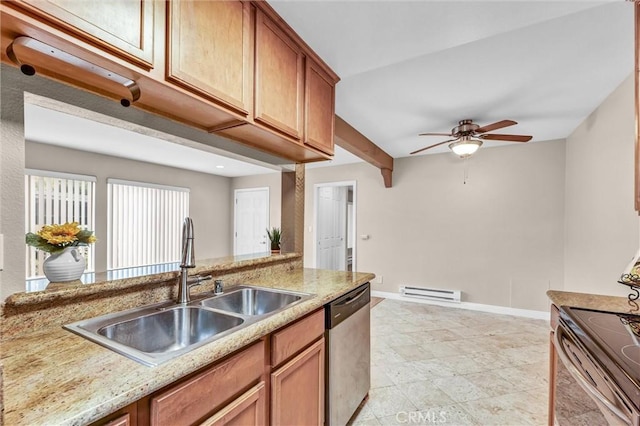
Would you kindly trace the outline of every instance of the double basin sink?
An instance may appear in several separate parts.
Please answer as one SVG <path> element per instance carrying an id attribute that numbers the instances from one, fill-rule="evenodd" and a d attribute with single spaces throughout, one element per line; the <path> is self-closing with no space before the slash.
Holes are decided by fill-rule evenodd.
<path id="1" fill-rule="evenodd" d="M 187 305 L 177 305 L 173 303 L 156 304 L 80 321 L 63 326 L 68 330 L 80 335 L 143 364 L 151 366 L 155 366 L 236 331 L 309 299 L 312 294 L 249 286 L 238 286 L 225 293 L 193 301 Z"/>

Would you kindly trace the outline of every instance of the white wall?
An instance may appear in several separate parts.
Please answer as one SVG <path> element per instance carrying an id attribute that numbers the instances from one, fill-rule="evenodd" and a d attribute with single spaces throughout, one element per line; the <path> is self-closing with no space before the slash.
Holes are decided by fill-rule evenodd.
<path id="1" fill-rule="evenodd" d="M 229 196 L 231 179 L 224 177 L 98 154 L 31 142 L 27 142 L 25 152 L 25 167 L 29 168 L 97 176 L 96 189 L 96 225 L 95 233 L 98 238 L 96 245 L 96 271 L 105 271 L 107 255 L 107 177 L 190 188 L 190 199 L 189 214 L 194 223 L 196 255 L 198 259 L 213 258 L 227 256 L 232 253 L 232 243 L 227 232 L 232 223 L 229 213 Z M 24 286 L 24 272 L 22 282 Z"/>
<path id="2" fill-rule="evenodd" d="M 628 288 L 616 283 L 623 270 L 638 248 L 639 223 L 637 214 L 634 210 L 634 82 L 632 74 L 567 138 L 566 151 L 566 192 L 565 289 L 569 291 L 616 295 L 628 295 Z"/>
<path id="3" fill-rule="evenodd" d="M 469 179 L 463 184 L 465 162 L 450 153 L 395 159 L 392 189 L 385 189 L 378 169 L 363 163 L 352 165 L 306 170 L 305 226 L 305 266 L 312 266 L 314 255 L 313 232 L 308 229 L 314 225 L 313 184 L 349 180 L 357 180 L 357 235 L 369 234 L 369 240 L 357 239 L 357 270 L 373 272 L 383 277 L 383 283 L 374 285 L 374 289 L 397 292 L 400 285 L 408 284 L 462 290 L 465 301 L 527 309 L 547 310 L 548 304 L 545 293 L 548 288 L 562 288 L 563 272 L 564 178 L 565 144 L 563 140 L 482 149 L 468 161 Z"/>

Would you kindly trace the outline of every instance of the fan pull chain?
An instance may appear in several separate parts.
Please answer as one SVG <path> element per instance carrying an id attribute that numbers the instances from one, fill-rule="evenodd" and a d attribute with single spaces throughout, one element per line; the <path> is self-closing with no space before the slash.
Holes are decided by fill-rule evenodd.
<path id="1" fill-rule="evenodd" d="M 468 156 L 464 158 L 464 167 L 463 180 L 463 184 L 466 184 L 468 177 L 469 174 L 468 173 L 469 166 L 468 159 L 469 161 L 469 156 Z"/>

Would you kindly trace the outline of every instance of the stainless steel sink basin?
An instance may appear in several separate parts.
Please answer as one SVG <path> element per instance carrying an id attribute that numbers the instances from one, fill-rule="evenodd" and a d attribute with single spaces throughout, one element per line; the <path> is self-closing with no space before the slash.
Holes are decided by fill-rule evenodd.
<path id="1" fill-rule="evenodd" d="M 162 304 L 125 311 L 86 320 L 63 326 L 67 329 L 128 357 L 149 366 L 157 365 L 226 335 L 240 328 L 246 320 L 241 317 L 194 306 L 169 306 Z"/>
<path id="2" fill-rule="evenodd" d="M 216 312 L 195 307 L 176 307 L 103 327 L 98 330 L 99 334 L 111 340 L 143 352 L 152 353 L 164 353 L 179 350 L 210 338 L 239 325 L 245 321 L 241 318 L 227 315 Z"/>
<path id="3" fill-rule="evenodd" d="M 63 326 L 67 329 L 105 347 L 146 365 L 155 366 L 250 325 L 267 317 L 297 304 L 313 296 L 311 294 L 248 286 L 238 286 L 223 294 L 194 301 L 187 305 L 177 305 L 171 302 L 156 304 L 80 321 Z"/>
<path id="4" fill-rule="evenodd" d="M 306 294 L 268 289 L 251 287 L 241 287 L 243 288 L 234 289 L 228 293 L 200 301 L 200 305 L 216 309 L 248 316 L 264 315 L 277 312 L 298 302 L 305 298 Z"/>

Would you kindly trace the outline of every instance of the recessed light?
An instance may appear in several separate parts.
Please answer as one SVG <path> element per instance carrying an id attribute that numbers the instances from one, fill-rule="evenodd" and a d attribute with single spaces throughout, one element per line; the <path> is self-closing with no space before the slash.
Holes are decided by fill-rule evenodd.
<path id="1" fill-rule="evenodd" d="M 216 168 L 221 169 L 222 169 L 226 166 L 222 165 L 217 165 Z"/>

